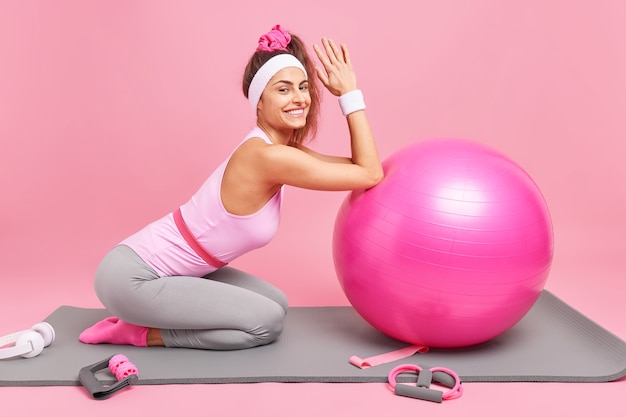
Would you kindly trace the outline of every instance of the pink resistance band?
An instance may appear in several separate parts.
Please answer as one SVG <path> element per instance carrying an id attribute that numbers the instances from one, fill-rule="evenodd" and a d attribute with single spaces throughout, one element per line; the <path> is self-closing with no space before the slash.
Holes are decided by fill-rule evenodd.
<path id="1" fill-rule="evenodd" d="M 412 356 L 417 353 L 424 353 L 428 352 L 429 348 L 421 345 L 412 345 L 401 349 L 363 359 L 357 356 L 353 356 L 348 360 L 351 364 L 361 369 L 365 369 L 371 367 L 391 362 Z"/>
<path id="2" fill-rule="evenodd" d="M 217 259 L 205 250 L 199 243 L 190 231 L 187 226 L 182 217 L 180 207 L 173 213 L 174 221 L 179 231 L 186 242 L 187 242 L 197 255 L 201 257 L 206 263 L 219 269 L 227 264 Z"/>

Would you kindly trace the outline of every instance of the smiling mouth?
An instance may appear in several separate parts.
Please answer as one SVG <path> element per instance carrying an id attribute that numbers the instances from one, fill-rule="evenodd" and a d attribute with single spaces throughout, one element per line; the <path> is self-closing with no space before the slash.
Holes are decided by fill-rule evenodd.
<path id="1" fill-rule="evenodd" d="M 290 110 L 286 112 L 288 114 L 294 116 L 299 116 L 304 114 L 304 109 L 293 109 L 295 110 Z"/>

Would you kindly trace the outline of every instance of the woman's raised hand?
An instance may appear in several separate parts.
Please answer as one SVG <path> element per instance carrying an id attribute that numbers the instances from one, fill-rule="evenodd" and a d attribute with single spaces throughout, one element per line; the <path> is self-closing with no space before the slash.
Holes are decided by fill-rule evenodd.
<path id="1" fill-rule="evenodd" d="M 322 48 L 317 45 L 312 46 L 324 68 L 316 67 L 317 74 L 320 80 L 331 93 L 336 96 L 340 96 L 353 90 L 357 89 L 356 75 L 352 67 L 349 55 L 348 50 L 345 44 L 337 45 L 331 40 L 322 37 Z"/>

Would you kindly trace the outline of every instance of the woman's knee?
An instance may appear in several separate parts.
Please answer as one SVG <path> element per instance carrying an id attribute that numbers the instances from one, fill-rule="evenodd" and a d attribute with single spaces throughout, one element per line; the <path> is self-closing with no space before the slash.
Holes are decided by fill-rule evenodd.
<path id="1" fill-rule="evenodd" d="M 284 330 L 285 312 L 282 307 L 278 308 L 275 308 L 263 315 L 260 323 L 255 327 L 248 332 L 250 333 L 259 346 L 271 343 L 277 340 Z"/>
<path id="2" fill-rule="evenodd" d="M 285 313 L 287 313 L 289 304 L 287 296 L 280 289 L 276 288 L 276 292 L 274 296 L 272 298 L 282 309 Z"/>

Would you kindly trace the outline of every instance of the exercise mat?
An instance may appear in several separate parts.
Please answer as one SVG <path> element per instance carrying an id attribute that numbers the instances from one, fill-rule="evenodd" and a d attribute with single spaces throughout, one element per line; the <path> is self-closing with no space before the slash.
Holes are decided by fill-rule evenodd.
<path id="1" fill-rule="evenodd" d="M 435 349 L 393 362 L 361 370 L 348 362 L 353 355 L 365 358 L 403 348 L 406 344 L 385 336 L 365 322 L 351 306 L 327 307 L 291 307 L 288 313 L 283 334 L 275 343 L 266 346 L 236 351 L 214 351 L 174 348 L 82 344 L 78 340 L 79 333 L 97 321 L 110 315 L 106 310 L 61 306 L 46 319 L 56 330 L 56 340 L 38 356 L 30 359 L 14 358 L 0 361 L 0 386 L 79 385 L 78 374 L 80 369 L 115 354 L 125 354 L 139 369 L 139 384 L 189 384 L 274 382 L 385 382 L 389 371 L 397 365 L 411 363 L 425 368 L 436 366 L 449 368 L 458 373 L 463 382 L 604 382 L 616 380 L 626 375 L 626 343 L 575 310 L 545 289 L 537 302 L 525 317 L 507 332 L 487 342 L 471 347 L 448 349 Z"/>

